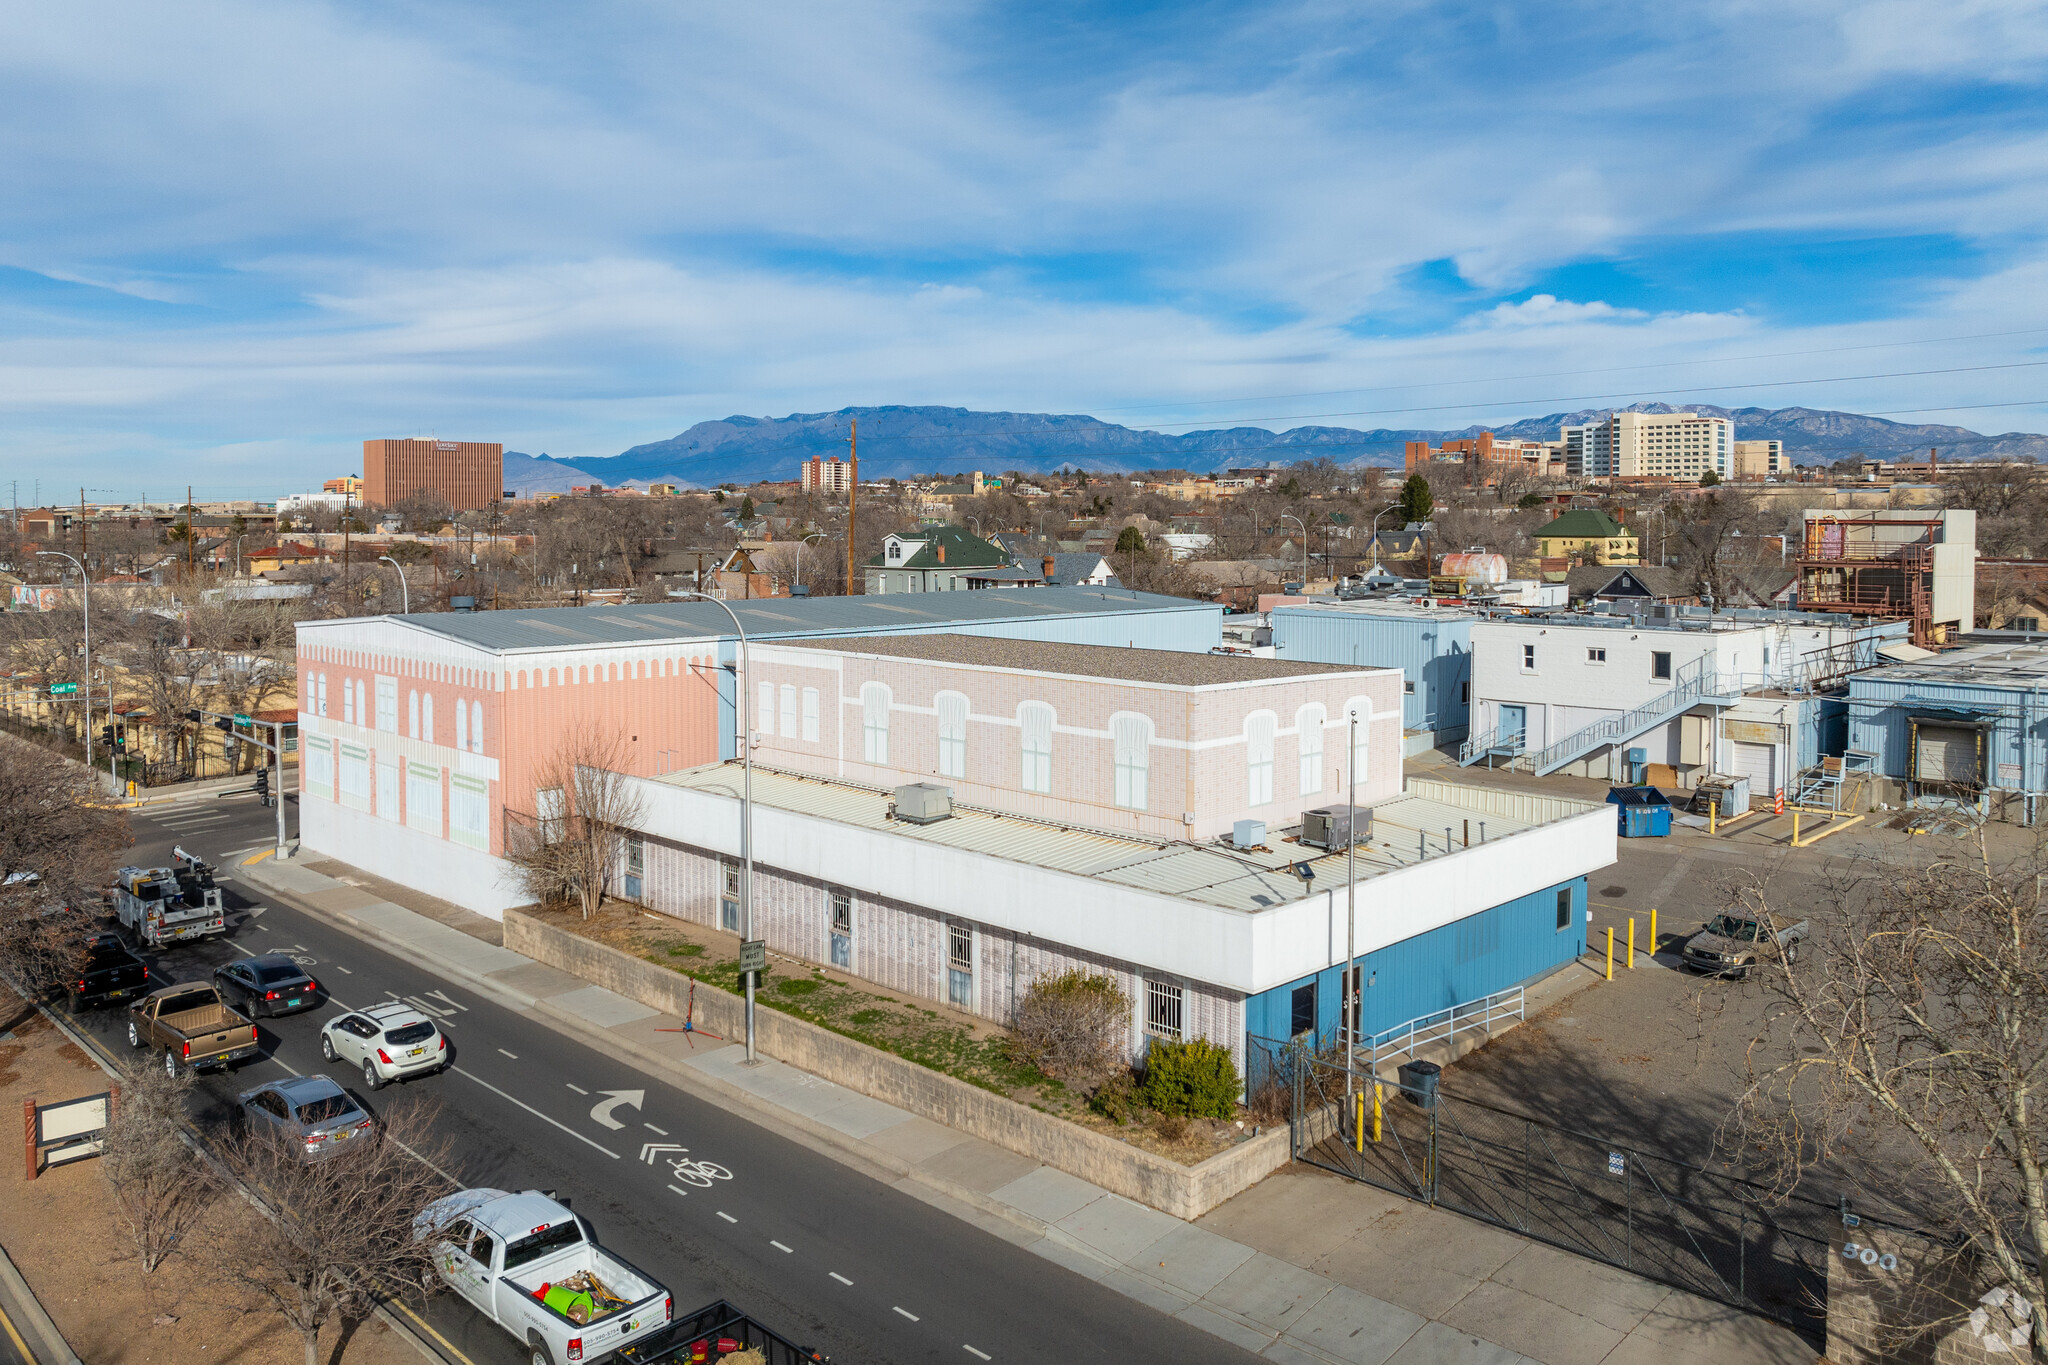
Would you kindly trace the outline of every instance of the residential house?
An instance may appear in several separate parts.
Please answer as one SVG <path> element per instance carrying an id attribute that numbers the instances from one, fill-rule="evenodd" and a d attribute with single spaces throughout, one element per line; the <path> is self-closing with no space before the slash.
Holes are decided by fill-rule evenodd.
<path id="1" fill-rule="evenodd" d="M 1564 512 L 1535 533 L 1541 558 L 1575 558 L 1603 566 L 1641 563 L 1638 535 L 1605 510 L 1582 508 Z"/>
<path id="2" fill-rule="evenodd" d="M 890 534 L 884 541 L 881 553 L 867 562 L 866 591 L 871 594 L 931 592 L 968 589 L 967 577 L 974 571 L 1001 568 L 1008 564 L 1008 555 L 997 546 L 959 527 L 941 524 L 912 534 Z"/>

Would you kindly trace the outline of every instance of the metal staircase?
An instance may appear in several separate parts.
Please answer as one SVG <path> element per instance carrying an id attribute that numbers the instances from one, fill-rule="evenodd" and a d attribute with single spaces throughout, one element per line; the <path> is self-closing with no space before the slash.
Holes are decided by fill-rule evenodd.
<path id="1" fill-rule="evenodd" d="M 1510 730 L 1497 725 L 1494 729 L 1480 736 L 1470 736 L 1461 744 L 1458 759 L 1460 766 L 1469 766 L 1483 759 L 1488 760 L 1490 767 L 1492 758 L 1505 757 L 1511 760 L 1523 753 L 1526 746 L 1526 725 Z"/>
<path id="2" fill-rule="evenodd" d="M 1620 744 L 1701 703 L 1731 704 L 1742 692 L 1739 679 L 1722 679 L 1715 670 L 1715 655 L 1706 654 L 1678 668 L 1671 688 L 1633 709 L 1602 718 L 1540 750 L 1524 756 L 1518 764 L 1539 776 L 1547 775 L 1602 746 Z"/>

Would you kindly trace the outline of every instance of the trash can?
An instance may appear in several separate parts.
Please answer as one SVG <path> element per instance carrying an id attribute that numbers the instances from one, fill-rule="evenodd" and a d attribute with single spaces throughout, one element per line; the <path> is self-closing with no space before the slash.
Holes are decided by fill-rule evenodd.
<path id="1" fill-rule="evenodd" d="M 1617 806 L 1617 827 L 1621 837 L 1661 837 L 1670 834 L 1671 812 L 1667 798 L 1655 787 L 1638 786 L 1612 788 L 1606 801 Z"/>
<path id="2" fill-rule="evenodd" d="M 1412 1060 L 1399 1065 L 1399 1080 L 1404 1096 L 1413 1104 L 1425 1109 L 1433 1109 L 1436 1103 L 1440 1082 L 1441 1068 L 1435 1063 L 1424 1060 Z"/>

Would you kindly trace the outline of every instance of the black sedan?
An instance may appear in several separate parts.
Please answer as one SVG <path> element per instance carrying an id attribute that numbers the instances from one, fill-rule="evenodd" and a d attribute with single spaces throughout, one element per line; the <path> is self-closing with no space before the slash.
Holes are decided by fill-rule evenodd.
<path id="1" fill-rule="evenodd" d="M 227 1003 L 249 1018 L 280 1016 L 313 1008 L 320 1000 L 320 985 L 287 955 L 273 953 L 248 958 L 216 968 L 213 975 L 216 983 Z"/>

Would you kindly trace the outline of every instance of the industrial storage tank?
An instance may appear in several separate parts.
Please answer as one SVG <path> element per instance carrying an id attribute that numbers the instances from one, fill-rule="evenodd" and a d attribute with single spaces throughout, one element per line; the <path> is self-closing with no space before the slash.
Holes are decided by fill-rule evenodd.
<path id="1" fill-rule="evenodd" d="M 1480 546 L 1461 552 L 1446 553 L 1443 557 L 1439 571 L 1439 576 L 1461 578 L 1468 584 L 1494 586 L 1502 584 L 1508 580 L 1509 566 L 1505 556 L 1487 552 Z"/>

